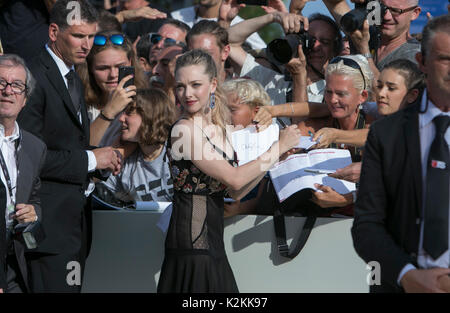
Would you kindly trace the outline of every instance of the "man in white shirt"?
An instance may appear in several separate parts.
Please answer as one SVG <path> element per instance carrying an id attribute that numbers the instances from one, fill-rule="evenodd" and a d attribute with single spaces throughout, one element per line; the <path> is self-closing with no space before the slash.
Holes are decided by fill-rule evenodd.
<path id="1" fill-rule="evenodd" d="M 17 225 L 27 223 L 36 222 L 41 215 L 40 202 L 36 193 L 40 186 L 39 174 L 45 158 L 46 148 L 43 142 L 31 134 L 21 129 L 16 121 L 18 115 L 24 106 L 26 101 L 33 89 L 34 81 L 30 72 L 26 67 L 23 59 L 16 55 L 7 54 L 0 56 L 0 175 L 1 179 L 0 192 L 0 292 L 17 293 L 29 292 L 28 273 L 24 254 L 25 246 L 23 239 L 17 232 Z"/>
<path id="2" fill-rule="evenodd" d="M 381 120 L 371 126 L 364 153 L 359 193 L 355 207 L 355 216 L 352 232 L 356 252 L 367 262 L 375 261 L 380 264 L 381 285 L 370 285 L 371 292 L 450 292 L 450 252 L 449 248 L 450 236 L 449 228 L 450 142 L 450 73 L 450 15 L 445 15 L 431 20 L 424 29 L 421 52 L 417 54 L 417 60 L 421 69 L 426 75 L 427 88 L 420 103 L 407 108 Z"/>

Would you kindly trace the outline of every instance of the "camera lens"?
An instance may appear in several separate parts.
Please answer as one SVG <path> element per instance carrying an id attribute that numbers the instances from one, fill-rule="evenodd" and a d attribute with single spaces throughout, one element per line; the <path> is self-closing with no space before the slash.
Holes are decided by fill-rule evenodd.
<path id="1" fill-rule="evenodd" d="M 284 39 L 276 39 L 269 43 L 268 48 L 268 49 L 270 53 L 273 57 L 275 61 L 279 62 L 281 64 L 285 64 L 289 62 L 291 60 L 292 56 L 292 51 L 288 41 Z"/>
<path id="2" fill-rule="evenodd" d="M 366 9 L 364 8 L 358 8 L 350 11 L 342 17 L 340 22 L 343 30 L 345 31 L 343 32 L 351 33 L 358 29 L 362 29 L 363 25 L 368 13 Z"/>

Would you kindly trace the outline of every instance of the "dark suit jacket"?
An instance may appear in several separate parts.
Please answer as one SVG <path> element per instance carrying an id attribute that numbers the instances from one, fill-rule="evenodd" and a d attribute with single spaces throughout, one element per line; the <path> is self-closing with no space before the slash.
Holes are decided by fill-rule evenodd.
<path id="1" fill-rule="evenodd" d="M 43 209 L 43 224 L 46 234 L 46 238 L 38 248 L 37 252 L 78 254 L 82 243 L 83 223 L 85 213 L 84 208 L 86 201 L 84 192 L 89 181 L 88 174 L 88 157 L 85 150 L 89 149 L 89 123 L 83 98 L 81 106 L 82 125 L 80 122 L 61 74 L 55 62 L 44 48 L 40 55 L 28 65 L 37 83 L 36 88 L 18 118 L 19 125 L 44 141 L 48 149 L 46 159 L 41 174 L 42 186 L 39 193 Z M 85 94 L 80 80 L 77 76 L 81 96 Z"/>
<path id="2" fill-rule="evenodd" d="M 6 256 L 7 250 L 6 243 L 6 239 L 5 235 L 0 235 L 0 289 L 6 290 L 7 285 L 6 270 Z M 0 207 L 0 234 L 6 234 L 6 223 L 5 219 L 6 199 L 6 189 L 3 183 L 0 180 L 0 202 L 1 200 Z"/>
<path id="3" fill-rule="evenodd" d="M 419 243 L 422 200 L 422 170 L 420 148 L 419 125 L 419 103 L 380 120 L 371 125 L 364 152 L 359 192 L 355 206 L 355 215 L 352 233 L 355 248 L 360 257 L 367 262 L 378 261 L 381 267 L 381 286 L 371 286 L 371 292 L 401 292 L 402 290 L 397 283 L 399 273 L 408 262 L 417 266 L 417 256 Z"/>
<path id="4" fill-rule="evenodd" d="M 45 144 L 40 140 L 31 134 L 22 130 L 19 144 L 17 148 L 17 158 L 18 174 L 16 184 L 16 203 L 33 204 L 40 221 L 42 218 L 41 206 L 38 196 L 38 191 L 41 185 L 39 175 L 45 160 L 46 150 Z M 5 199 L 0 206 L 0 215 L 1 253 L 1 262 L 4 267 L 7 253 L 4 233 L 6 233 L 5 224 L 6 194 L 6 189 L 0 181 L 0 199 Z M 27 250 L 22 241 L 14 240 L 14 247 L 15 253 L 25 284 L 29 291 L 27 267 L 24 254 Z M 3 280 L 0 278 L 0 283 L 4 283 L 3 288 L 6 288 L 6 278 Z M 5 270 L 1 270 L 0 276 L 5 274 Z"/>

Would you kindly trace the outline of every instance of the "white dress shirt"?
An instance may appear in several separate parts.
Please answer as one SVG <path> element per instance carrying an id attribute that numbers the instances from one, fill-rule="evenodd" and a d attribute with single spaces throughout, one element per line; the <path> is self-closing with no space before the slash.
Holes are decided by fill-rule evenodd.
<path id="1" fill-rule="evenodd" d="M 0 149 L 6 164 L 7 170 L 10 177 L 12 190 L 12 194 L 9 193 L 8 186 L 3 170 L 0 170 L 1 179 L 5 188 L 6 192 L 6 200 L 7 208 L 5 211 L 6 229 L 8 230 L 11 226 L 14 220 L 9 218 L 9 214 L 14 211 L 14 207 L 11 207 L 12 211 L 8 210 L 8 206 L 14 205 L 15 203 L 16 188 L 17 176 L 16 151 L 15 142 L 20 136 L 19 125 L 15 121 L 15 126 L 12 135 L 5 137 L 4 126 L 0 124 Z"/>
<path id="2" fill-rule="evenodd" d="M 55 62 L 61 74 L 67 88 L 68 88 L 68 84 L 66 76 L 70 71 L 75 69 L 73 65 L 70 67 L 66 65 L 64 61 L 59 58 L 48 46 L 46 43 L 46 48 L 52 58 Z M 89 150 L 85 150 L 88 156 L 88 172 L 92 172 L 96 170 L 97 163 L 94 152 Z M 95 185 L 92 181 L 85 192 L 86 196 L 87 196 L 95 189 Z M 82 119 L 81 112 L 78 112 L 78 117 L 81 124 L 82 124 Z M 85 121 L 88 122 L 90 121 Z"/>
<path id="3" fill-rule="evenodd" d="M 426 104 L 428 100 L 428 108 L 425 113 L 419 115 L 419 128 L 421 153 L 422 175 L 422 216 L 424 216 L 424 212 L 426 201 L 426 181 L 428 157 L 431 145 L 434 140 L 436 132 L 435 126 L 433 120 L 437 115 L 445 115 L 450 117 L 450 112 L 443 112 L 434 105 L 427 97 L 427 92 L 425 89 L 423 96 L 421 106 L 421 112 L 425 109 Z M 423 234 L 424 222 L 423 218 L 420 222 L 421 224 L 420 237 L 418 253 L 418 263 L 419 267 L 425 269 L 438 267 L 441 268 L 449 268 L 450 260 L 450 250 L 448 249 L 439 257 L 437 259 L 433 259 L 423 248 Z M 406 272 L 412 269 L 415 269 L 415 266 L 411 264 L 407 264 L 402 270 L 398 279 L 398 284 Z M 445 139 L 450 148 L 450 126 L 445 133 Z M 449 204 L 450 202 L 450 189 L 449 191 Z M 449 231 L 449 243 L 450 241 L 450 229 Z M 449 226 L 450 224 L 450 213 L 449 215 Z"/>

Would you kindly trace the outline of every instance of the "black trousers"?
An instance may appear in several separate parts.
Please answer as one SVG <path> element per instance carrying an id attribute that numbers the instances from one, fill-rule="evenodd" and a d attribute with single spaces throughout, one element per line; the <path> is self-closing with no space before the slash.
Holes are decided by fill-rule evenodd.
<path id="1" fill-rule="evenodd" d="M 90 198 L 89 196 L 84 212 L 82 230 L 81 247 L 79 251 L 75 251 L 71 253 L 52 254 L 40 253 L 28 253 L 27 257 L 30 279 L 30 288 L 33 293 L 80 293 L 82 286 L 86 259 L 89 253 L 92 237 L 92 232 L 91 223 L 92 219 L 90 206 L 91 206 Z"/>
<path id="2" fill-rule="evenodd" d="M 7 284 L 6 293 L 27 293 L 27 289 L 17 261 L 16 255 L 12 254 L 7 256 L 6 261 L 6 272 Z"/>

